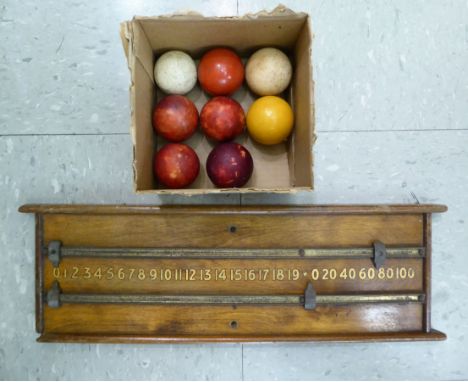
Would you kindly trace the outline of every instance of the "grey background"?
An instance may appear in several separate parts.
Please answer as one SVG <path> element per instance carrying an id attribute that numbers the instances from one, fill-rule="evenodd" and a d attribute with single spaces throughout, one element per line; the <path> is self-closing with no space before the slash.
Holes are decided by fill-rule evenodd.
<path id="1" fill-rule="evenodd" d="M 192 9 L 207 15 L 233 15 L 273 8 L 277 3 L 269 0 L 99 1 L 30 1 L 0 0 L 0 278 L 0 377 L 32 379 L 243 379 L 468 379 L 468 280 L 467 275 L 468 215 L 468 0 L 344 0 L 284 1 L 291 9 L 311 13 L 315 35 L 313 57 L 316 92 L 316 105 L 315 192 L 288 196 L 243 196 L 177 197 L 135 196 L 132 191 L 131 154 L 128 99 L 129 76 L 118 33 L 119 22 L 137 15 L 153 15 Z M 34 226 L 33 215 L 19 215 L 16 208 L 25 203 L 351 203 L 416 203 L 447 203 L 450 212 L 434 217 L 433 327 L 448 333 L 448 341 L 436 343 L 324 344 L 124 345 L 39 344 L 35 342 L 33 271 Z"/>

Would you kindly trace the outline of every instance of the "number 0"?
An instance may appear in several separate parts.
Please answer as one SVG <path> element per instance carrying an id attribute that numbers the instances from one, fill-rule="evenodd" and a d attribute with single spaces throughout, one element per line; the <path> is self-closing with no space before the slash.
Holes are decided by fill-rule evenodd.
<path id="1" fill-rule="evenodd" d="M 311 276 L 312 280 L 317 281 L 319 278 L 319 270 L 317 269 L 313 269 L 311 273 Z"/>

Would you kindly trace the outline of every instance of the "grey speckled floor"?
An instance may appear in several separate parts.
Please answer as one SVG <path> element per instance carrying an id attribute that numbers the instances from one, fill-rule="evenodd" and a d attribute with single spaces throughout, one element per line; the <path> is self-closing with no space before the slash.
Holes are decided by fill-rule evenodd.
<path id="1" fill-rule="evenodd" d="M 291 9 L 310 12 L 315 27 L 314 64 L 318 142 L 315 147 L 316 192 L 291 196 L 214 196 L 206 198 L 137 197 L 132 193 L 128 101 L 128 74 L 118 35 L 118 23 L 135 15 L 152 15 L 190 9 L 209 15 L 236 15 L 276 6 L 272 0 L 141 1 L 27 1 L 3 0 L 0 6 L 0 196 L 0 378 L 51 379 L 189 379 L 468 379 L 468 253 L 468 0 L 346 0 L 284 1 Z M 350 344 L 288 344 L 149 346 L 115 345 L 46 345 L 36 343 L 33 325 L 33 217 L 16 213 L 19 204 L 38 202 L 69 203 L 348 203 L 356 202 L 413 203 L 417 201 L 447 203 L 450 212 L 434 218 L 433 326 L 449 334 L 446 343 Z"/>

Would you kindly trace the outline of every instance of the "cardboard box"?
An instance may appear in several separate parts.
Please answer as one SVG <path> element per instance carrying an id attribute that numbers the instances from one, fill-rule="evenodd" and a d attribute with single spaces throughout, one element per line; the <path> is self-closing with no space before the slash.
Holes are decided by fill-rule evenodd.
<path id="1" fill-rule="evenodd" d="M 285 193 L 313 189 L 313 164 L 312 147 L 315 140 L 312 68 L 311 63 L 311 44 L 312 36 L 309 17 L 303 13 L 295 13 L 281 6 L 270 13 L 263 12 L 253 15 L 226 18 L 208 17 L 192 14 L 152 17 L 137 17 L 121 24 L 121 35 L 131 74 L 130 96 L 131 108 L 131 132 L 133 143 L 134 186 L 137 193 L 166 194 L 182 194 L 186 195 L 228 192 L 280 192 Z M 273 46 L 284 51 L 291 59 L 294 70 L 291 85 L 282 96 L 293 106 L 295 120 L 294 131 L 287 142 L 274 146 L 263 146 L 252 141 L 247 133 L 235 140 L 247 147 L 254 159 L 254 173 L 245 187 L 238 189 L 216 189 L 207 176 L 205 168 L 206 159 L 214 144 L 206 138 L 200 130 L 185 143 L 194 148 L 200 159 L 200 175 L 190 188 L 177 190 L 159 189 L 153 174 L 153 156 L 156 149 L 164 143 L 161 137 L 157 137 L 152 126 L 152 113 L 154 106 L 163 95 L 156 87 L 153 76 L 154 63 L 161 54 L 169 50 L 176 49 L 185 51 L 197 60 L 209 49 L 215 47 L 231 47 L 245 60 L 258 48 Z M 243 87 L 233 95 L 246 112 L 255 98 L 244 83 Z M 198 85 L 188 95 L 200 110 L 208 98 Z"/>

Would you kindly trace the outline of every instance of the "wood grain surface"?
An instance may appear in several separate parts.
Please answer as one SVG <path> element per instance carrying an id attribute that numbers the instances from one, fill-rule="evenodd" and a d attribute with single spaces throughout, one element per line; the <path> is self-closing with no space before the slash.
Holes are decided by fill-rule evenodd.
<path id="1" fill-rule="evenodd" d="M 313 311 L 306 311 L 303 307 L 283 306 L 146 306 L 82 304 L 78 305 L 66 304 L 57 309 L 45 307 L 45 332 L 56 333 L 149 334 L 160 336 L 170 336 L 175 335 L 196 336 L 202 334 L 208 336 L 248 335 L 253 336 L 280 335 L 306 335 L 322 333 L 340 333 L 418 331 L 422 330 L 422 304 L 412 303 L 408 304 L 364 304 L 349 306 L 319 306 Z"/>
<path id="2" fill-rule="evenodd" d="M 44 218 L 44 236 L 46 244 L 51 240 L 61 240 L 64 246 L 119 247 L 186 247 L 209 248 L 280 248 L 321 247 L 344 247 L 371 246 L 376 239 L 388 245 L 419 246 L 423 244 L 423 215 L 285 215 L 278 216 L 262 215 L 172 215 L 86 215 L 46 214 Z"/>
<path id="3" fill-rule="evenodd" d="M 338 342 L 342 343 L 359 342 L 397 342 L 420 341 L 441 341 L 447 338 L 445 334 L 436 330 L 432 330 L 429 332 L 414 331 L 404 332 L 384 332 L 362 333 L 345 333 L 302 335 L 287 335 L 249 336 L 233 335 L 223 336 L 205 336 L 201 334 L 192 336 L 175 335 L 171 336 L 145 335 L 132 334 L 128 335 L 122 334 L 116 334 L 108 335 L 87 333 L 89 334 L 59 334 L 49 333 L 41 335 L 37 340 L 41 342 L 106 343 L 132 343 L 149 344 L 180 343 L 221 342 L 274 342 L 279 341 L 300 342 Z"/>
<path id="4" fill-rule="evenodd" d="M 28 204 L 20 207 L 18 211 L 26 213 L 61 214 L 115 214 L 119 215 L 126 214 L 167 214 L 171 215 L 182 214 L 187 214 L 191 215 L 196 214 L 210 215 L 219 214 L 225 215 L 240 214 L 256 214 L 263 215 L 302 214 L 328 214 L 403 214 L 407 213 L 412 214 L 446 212 L 448 206 L 436 204 L 387 204 L 383 205 L 359 204 L 352 205 L 347 204 L 337 205 L 300 205 L 288 206 L 284 205 L 242 206 L 231 205 L 219 206 L 173 206 L 167 205 L 163 206 L 141 205 L 88 205 L 72 204 L 68 205 L 40 204 Z"/>
<path id="5" fill-rule="evenodd" d="M 119 342 L 271 341 L 332 340 L 337 341 L 422 340 L 438 340 L 446 337 L 430 328 L 430 300 L 431 212 L 443 212 L 447 207 L 438 205 L 267 207 L 197 207 L 28 205 L 21 208 L 22 212 L 37 213 L 36 242 L 37 331 L 41 333 L 40 341 Z M 222 248 L 370 248 L 377 239 L 389 247 L 423 247 L 427 255 L 423 258 L 388 258 L 381 270 L 375 268 L 371 258 L 348 258 L 344 255 L 338 258 L 244 259 L 208 259 L 201 256 L 188 259 L 65 257 L 56 269 L 46 257 L 46 246 L 52 240 L 57 240 L 67 247 L 77 246 L 103 248 L 186 248 L 214 250 Z M 123 304 L 64 304 L 58 308 L 50 308 L 43 299 L 54 280 L 59 282 L 62 293 L 95 294 L 268 295 L 303 295 L 307 283 L 311 282 L 318 295 L 408 293 L 427 294 L 424 302 L 398 303 L 359 303 L 344 305 L 319 305 L 312 311 L 293 305 L 153 305 Z"/>

